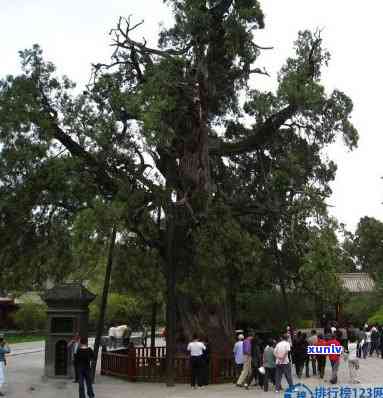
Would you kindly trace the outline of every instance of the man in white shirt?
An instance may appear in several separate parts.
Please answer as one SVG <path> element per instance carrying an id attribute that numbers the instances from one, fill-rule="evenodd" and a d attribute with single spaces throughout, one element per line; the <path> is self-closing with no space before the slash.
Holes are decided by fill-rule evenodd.
<path id="1" fill-rule="evenodd" d="M 289 385 L 289 387 L 293 385 L 292 377 L 291 372 L 291 365 L 288 356 L 291 349 L 290 343 L 286 340 L 288 340 L 288 335 L 284 335 L 281 340 L 276 346 L 274 350 L 274 354 L 276 358 L 276 392 L 279 392 L 281 389 L 281 385 L 282 375 L 284 374 Z"/>
<path id="2" fill-rule="evenodd" d="M 202 370 L 203 366 L 202 357 L 203 351 L 207 349 L 204 344 L 197 339 L 199 338 L 195 335 L 193 335 L 193 339 L 188 345 L 186 350 L 190 352 L 191 368 L 191 387 L 196 389 L 196 382 L 200 388 L 203 384 Z"/>

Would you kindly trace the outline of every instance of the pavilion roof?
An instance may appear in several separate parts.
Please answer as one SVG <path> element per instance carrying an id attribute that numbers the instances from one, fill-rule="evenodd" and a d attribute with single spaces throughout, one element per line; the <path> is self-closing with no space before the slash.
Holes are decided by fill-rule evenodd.
<path id="1" fill-rule="evenodd" d="M 352 293 L 358 293 L 369 292 L 373 291 L 375 287 L 375 283 L 369 274 L 365 273 L 339 273 L 338 276 L 342 284 L 343 288 L 347 290 Z"/>

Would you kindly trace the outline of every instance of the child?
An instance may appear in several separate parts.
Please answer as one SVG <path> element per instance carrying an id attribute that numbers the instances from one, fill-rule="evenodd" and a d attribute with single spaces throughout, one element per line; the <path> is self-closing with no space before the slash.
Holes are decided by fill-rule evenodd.
<path id="1" fill-rule="evenodd" d="M 348 344 L 348 363 L 350 379 L 350 382 L 354 384 L 359 383 L 361 382 L 357 380 L 357 371 L 359 368 L 359 361 L 357 355 L 357 340 L 355 335 L 352 335 Z"/>

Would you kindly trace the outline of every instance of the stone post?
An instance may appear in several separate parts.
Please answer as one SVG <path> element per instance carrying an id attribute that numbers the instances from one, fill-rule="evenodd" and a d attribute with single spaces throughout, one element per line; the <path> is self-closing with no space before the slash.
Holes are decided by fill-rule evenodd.
<path id="1" fill-rule="evenodd" d="M 47 315 L 48 315 L 46 333 L 45 356 L 45 376 L 59 378 L 73 378 L 74 371 L 70 351 L 67 346 L 74 335 L 78 333 L 83 337 L 88 337 L 88 323 L 89 311 L 88 306 L 93 301 L 96 296 L 79 283 L 66 283 L 54 286 L 52 289 L 47 290 L 42 297 L 48 306 Z"/>

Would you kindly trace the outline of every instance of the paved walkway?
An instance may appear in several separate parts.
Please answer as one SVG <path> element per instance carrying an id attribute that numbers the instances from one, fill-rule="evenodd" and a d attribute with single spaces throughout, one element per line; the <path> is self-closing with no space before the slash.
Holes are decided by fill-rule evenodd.
<path id="1" fill-rule="evenodd" d="M 193 390 L 187 385 L 178 385 L 173 388 L 167 388 L 164 384 L 144 383 L 131 383 L 115 378 L 104 376 L 97 376 L 95 387 L 96 398 L 183 398 L 194 397 L 225 398 L 254 397 L 254 393 L 259 398 L 269 398 L 279 397 L 283 398 L 283 394 L 277 394 L 272 391 L 265 393 L 256 387 L 252 387 L 248 390 L 240 389 L 231 384 L 208 386 L 202 389 Z M 5 388 L 6 396 L 17 398 L 73 398 L 78 397 L 78 385 L 68 381 L 42 380 L 44 355 L 43 351 L 27 353 L 31 346 L 18 347 L 14 346 L 15 355 L 9 357 L 7 369 L 7 384 Z M 359 387 L 383 387 L 383 359 L 369 358 L 361 361 L 361 365 L 359 377 L 362 383 Z M 325 380 L 321 381 L 316 377 L 304 378 L 300 380 L 294 379 L 295 382 L 302 382 L 311 387 L 322 385 L 327 387 L 332 386 L 327 382 L 330 374 L 330 366 L 327 362 Z M 342 361 L 339 373 L 339 386 L 347 384 L 349 379 L 346 363 Z M 21 348 L 25 348 L 25 354 L 21 354 Z M 375 398 L 366 394 L 363 398 Z M 359 398 L 353 396 L 349 398 Z"/>
<path id="2" fill-rule="evenodd" d="M 31 342 L 12 344 L 11 347 L 11 351 L 10 357 L 21 355 L 29 354 L 30 353 L 41 352 L 43 351 L 45 346 L 45 342 L 43 341 L 34 341 L 36 342 Z"/>

